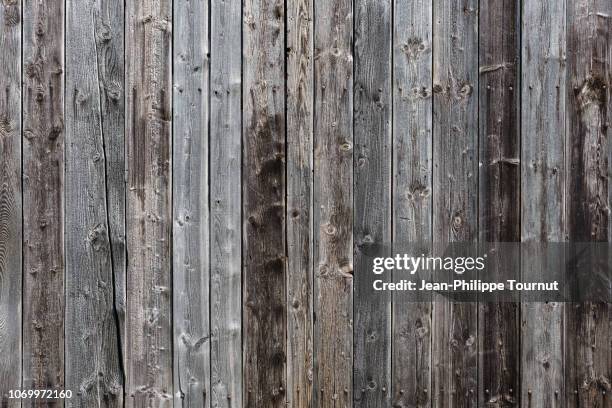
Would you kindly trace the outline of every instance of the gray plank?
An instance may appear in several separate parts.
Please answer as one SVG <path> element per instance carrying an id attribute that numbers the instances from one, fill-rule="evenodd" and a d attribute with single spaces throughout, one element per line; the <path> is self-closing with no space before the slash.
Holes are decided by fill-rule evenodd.
<path id="1" fill-rule="evenodd" d="M 391 121 L 392 103 L 391 92 L 392 4 L 390 0 L 365 0 L 355 2 L 354 51 L 354 129 L 355 158 L 354 167 L 354 238 L 356 242 L 355 250 L 354 311 L 354 407 L 390 407 L 391 385 L 391 292 L 374 292 L 372 280 L 380 278 L 371 273 L 372 260 L 367 250 L 375 246 L 383 247 L 391 243 Z M 390 281 L 392 276 L 384 277 Z"/>
<path id="2" fill-rule="evenodd" d="M 208 122 L 209 64 L 209 11 L 207 2 L 178 0 L 174 2 L 173 86 L 173 302 L 174 352 L 173 356 L 175 389 L 174 396 L 175 406 L 188 407 L 209 407 L 211 399 L 210 370 L 210 330 L 209 289 L 210 282 L 209 245 L 209 186 L 208 168 L 209 146 Z"/>
<path id="3" fill-rule="evenodd" d="M 23 87 L 23 217 L 23 256 L 24 284 L 23 307 L 23 389 L 64 389 L 64 196 L 64 0 L 42 1 L 24 0 L 23 5 L 23 62 L 24 66 Z M 63 400 L 49 402 L 48 406 L 63 406 Z M 38 405 L 37 401 L 29 400 L 26 405 Z"/>
<path id="4" fill-rule="evenodd" d="M 594 0 L 581 0 L 567 3 L 567 142 L 566 167 L 568 171 L 566 183 L 567 232 L 570 242 L 608 241 L 610 223 L 608 202 L 610 169 L 608 160 L 609 142 L 612 131 L 607 122 L 612 115 L 612 103 L 609 98 L 609 89 L 611 85 L 612 55 L 611 29 L 612 3 L 608 1 Z M 612 403 L 604 391 L 611 391 L 609 382 L 612 377 L 612 351 L 609 340 L 612 335 L 610 304 L 603 302 L 570 303 L 566 307 L 564 362 L 566 394 L 565 399 L 566 406 L 593 407 L 607 407 Z"/>
<path id="5" fill-rule="evenodd" d="M 564 191 L 565 111 L 565 20 L 566 1 L 544 2 L 537 0 L 524 0 L 522 4 L 523 15 L 522 24 L 521 132 L 523 136 L 521 147 L 521 241 L 526 242 L 562 242 L 565 238 Z M 523 303 L 521 311 L 522 324 L 521 345 L 521 406 L 547 407 L 562 406 L 563 386 L 563 304 Z M 523 264 L 522 273 L 526 270 Z"/>
<path id="6" fill-rule="evenodd" d="M 96 1 L 85 7 L 71 0 L 66 3 L 66 87 L 67 91 L 66 118 L 66 161 L 65 172 L 66 194 L 65 242 L 66 248 L 66 339 L 65 384 L 67 389 L 79 391 L 67 405 L 122 407 L 124 396 L 120 329 L 121 323 L 116 305 L 116 287 L 123 287 L 125 274 L 124 265 L 114 265 L 114 255 L 110 232 L 117 224 L 111 225 L 110 217 L 122 218 L 123 208 L 109 208 L 110 202 L 117 203 L 117 193 L 122 191 L 123 177 L 110 179 L 106 168 L 122 165 L 118 152 L 123 145 L 122 60 L 123 26 L 110 26 L 123 15 L 121 3 L 110 0 Z M 115 163 L 106 160 L 114 150 Z"/>
<path id="7" fill-rule="evenodd" d="M 22 202 L 21 179 L 21 23 L 22 16 L 21 4 L 16 2 L 4 2 L 0 7 L 0 47 L 3 51 L 3 56 L 0 60 L 0 89 L 4 89 L 4 94 L 0 99 L 0 326 L 2 330 L 0 334 L 0 352 L 3 357 L 0 361 L 0 405 L 8 407 L 21 407 L 20 401 L 7 399 L 9 390 L 21 389 L 22 291 Z"/>
<path id="8" fill-rule="evenodd" d="M 432 243 L 432 37 L 433 0 L 410 1 L 396 0 L 394 8 L 393 80 L 393 231 L 394 253 L 405 253 L 413 248 L 412 243 L 430 247 Z M 395 292 L 393 296 L 392 377 L 392 399 L 394 406 L 428 407 L 431 403 L 431 320 L 432 304 L 424 299 L 418 302 L 411 302 L 411 294 Z M 394 277 L 395 281 L 405 278 L 401 272 Z"/>
<path id="9" fill-rule="evenodd" d="M 212 354 L 211 367 L 212 389 L 211 404 L 216 407 L 242 407 L 242 390 L 241 280 L 241 139 L 241 1 L 229 0 L 224 2 L 211 2 L 211 46 L 212 50 L 211 65 L 211 127 L 210 162 L 211 216 L 211 308 Z"/>
<path id="10" fill-rule="evenodd" d="M 516 0 L 496 0 L 480 3 L 479 58 L 479 186 L 479 237 L 482 242 L 520 242 L 520 137 L 519 120 L 520 98 L 519 78 L 520 60 L 520 2 Z M 479 305 L 479 326 L 480 336 L 478 400 L 480 405 L 485 406 L 493 401 L 500 406 L 517 406 L 520 393 L 520 304 L 504 302 L 484 302 Z M 507 277 L 493 276 L 490 271 L 481 276 L 482 280 L 503 282 Z"/>
<path id="11" fill-rule="evenodd" d="M 353 29 L 352 2 L 347 0 L 327 0 L 314 3 L 315 24 L 314 39 L 314 79 L 315 83 L 314 110 L 314 218 L 313 222 L 314 240 L 313 258 L 314 272 L 314 391 L 314 407 L 353 407 L 352 389 L 353 363 L 353 208 L 353 72 L 352 39 Z"/>
<path id="12" fill-rule="evenodd" d="M 287 2 L 287 24 L 286 28 L 287 50 L 286 64 L 287 74 L 286 94 L 287 98 L 287 251 L 288 262 L 287 277 L 288 324 L 287 329 L 287 399 L 289 407 L 306 408 L 312 407 L 313 391 L 312 373 L 313 369 L 313 222 L 313 95 L 314 90 L 313 73 L 314 62 L 313 57 L 313 0 L 300 0 L 293 2 Z"/>
<path id="13" fill-rule="evenodd" d="M 146 0 L 142 1 L 127 1 L 126 6 L 126 78 L 127 83 L 126 132 L 128 182 L 127 201 L 127 250 L 128 256 L 126 338 L 126 406 L 172 406 L 173 392 L 171 290 L 171 261 L 170 256 L 171 234 L 171 104 L 172 9 L 170 0 Z M 195 345 L 198 339 L 185 339 Z"/>
<path id="14" fill-rule="evenodd" d="M 434 3 L 433 88 L 434 95 L 433 170 L 433 237 L 438 249 L 451 242 L 472 241 L 477 240 L 478 153 L 477 149 L 478 121 L 477 113 L 478 103 L 478 2 L 474 0 L 441 0 Z M 432 351 L 433 355 L 432 402 L 435 407 L 457 406 L 476 406 L 478 345 L 477 320 L 477 305 L 473 303 L 457 303 L 440 297 L 433 305 L 433 332 Z"/>
<path id="15" fill-rule="evenodd" d="M 244 20 L 243 25 L 243 79 L 244 83 L 243 104 L 243 200 L 244 228 L 243 232 L 244 304 L 243 315 L 244 405 L 248 407 L 284 407 L 286 399 L 286 259 L 285 218 L 286 214 L 285 149 L 285 85 L 284 2 L 277 0 L 246 0 L 243 5 Z"/>

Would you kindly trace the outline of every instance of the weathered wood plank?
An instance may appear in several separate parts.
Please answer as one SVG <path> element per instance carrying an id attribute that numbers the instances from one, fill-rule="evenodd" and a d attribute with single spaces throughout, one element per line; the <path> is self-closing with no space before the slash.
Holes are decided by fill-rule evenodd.
<path id="1" fill-rule="evenodd" d="M 482 242 L 520 242 L 520 149 L 519 118 L 520 98 L 519 79 L 520 3 L 516 0 L 495 0 L 480 3 L 479 58 L 479 186 L 479 237 Z M 478 400 L 481 406 L 492 403 L 499 407 L 517 406 L 520 393 L 520 304 L 505 302 L 484 302 L 479 305 L 479 326 L 480 336 Z M 480 277 L 487 281 L 503 281 L 506 277 L 489 275 Z"/>
<path id="2" fill-rule="evenodd" d="M 287 248 L 288 265 L 287 276 L 287 299 L 288 303 L 287 338 L 287 400 L 290 407 L 301 408 L 308 408 L 312 406 L 313 394 L 313 277 L 313 102 L 314 83 L 313 78 L 313 0 L 287 1 L 287 86 Z"/>
<path id="3" fill-rule="evenodd" d="M 569 242 L 608 241 L 609 229 L 609 188 L 608 177 L 610 173 L 608 158 L 610 130 L 609 121 L 612 116 L 612 103 L 609 98 L 609 91 L 612 67 L 612 23 L 612 2 L 596 0 L 581 0 L 567 3 L 567 141 L 567 178 L 566 183 L 567 231 Z M 566 389 L 565 402 L 567 406 L 588 407 L 606 407 L 612 404 L 609 396 L 612 373 L 612 353 L 609 340 L 612 335 L 610 305 L 604 302 L 569 303 L 565 309 L 565 385 Z"/>
<path id="4" fill-rule="evenodd" d="M 116 287 L 123 287 L 125 275 L 124 265 L 114 263 L 114 249 L 121 248 L 121 243 L 113 245 L 110 231 L 119 224 L 111 224 L 111 217 L 122 220 L 123 208 L 110 207 L 111 203 L 117 204 L 123 184 L 123 177 L 110 179 L 107 169 L 113 166 L 121 166 L 123 160 L 117 152 L 123 152 L 123 105 L 121 99 L 123 84 L 123 26 L 113 25 L 122 15 L 122 3 L 113 0 L 93 1 L 86 7 L 71 0 L 66 2 L 66 87 L 68 96 L 66 114 L 66 226 L 66 340 L 65 384 L 67 389 L 78 391 L 68 405 L 122 407 L 124 396 L 120 329 L 121 322 L 115 299 L 124 291 L 116 291 Z M 115 152 L 113 162 L 107 160 L 111 155 L 111 151 Z"/>
<path id="5" fill-rule="evenodd" d="M 434 3 L 433 89 L 434 95 L 433 180 L 433 221 L 434 241 L 440 250 L 449 242 L 473 241 L 477 239 L 478 218 L 477 207 L 478 185 L 478 113 L 478 2 L 474 0 L 441 0 Z M 458 407 L 475 406 L 477 402 L 477 364 L 478 358 L 477 305 L 473 303 L 457 303 L 439 297 L 433 308 L 433 352 L 432 404 L 437 407 Z"/>
<path id="6" fill-rule="evenodd" d="M 353 74 L 352 39 L 353 29 L 352 2 L 347 0 L 315 1 L 314 64 L 315 91 L 314 102 L 314 219 L 313 223 L 314 241 L 313 263 L 314 267 L 314 351 L 315 357 L 314 380 L 314 407 L 353 407 L 352 385 L 353 365 L 353 173 Z"/>
<path id="7" fill-rule="evenodd" d="M 211 145 L 210 149 L 211 167 L 210 183 L 211 195 L 211 271 L 212 275 L 211 298 L 212 359 L 211 363 L 212 387 L 211 404 L 216 407 L 242 407 L 242 349 L 241 326 L 242 305 L 241 272 L 241 252 L 242 248 L 241 227 L 241 72 L 241 2 L 236 0 L 221 2 L 211 2 L 211 45 L 212 49 L 211 70 Z"/>
<path id="8" fill-rule="evenodd" d="M 355 254 L 354 307 L 354 407 L 389 407 L 391 391 L 391 292 L 375 292 L 372 287 L 373 280 L 380 278 L 371 273 L 372 262 L 371 255 L 367 255 L 367 249 L 376 246 L 383 248 L 391 244 L 391 167 L 392 161 L 391 120 L 392 104 L 391 91 L 392 5 L 391 0 L 364 0 L 355 2 L 354 53 L 354 141 L 355 148 L 354 179 L 354 238 L 356 242 Z M 384 277 L 390 280 L 391 276 Z"/>
<path id="9" fill-rule="evenodd" d="M 209 68 L 209 11 L 207 2 L 178 0 L 174 2 L 174 13 L 173 62 L 174 66 L 173 87 L 173 277 L 173 313 L 172 318 L 174 330 L 174 406 L 189 407 L 209 407 L 211 399 L 210 367 L 210 332 L 209 287 L 210 283 L 209 242 L 209 136 L 208 132 Z"/>
<path id="10" fill-rule="evenodd" d="M 0 361 L 0 405 L 4 407 L 19 407 L 20 401 L 7 399 L 9 390 L 20 389 L 22 361 L 21 355 L 22 341 L 22 201 L 21 178 L 21 30 L 22 15 L 20 2 L 5 1 L 0 6 L 0 49 L 4 50 L 0 63 L 0 89 L 4 90 L 0 102 L 0 328 L 0 353 L 3 357 Z"/>
<path id="11" fill-rule="evenodd" d="M 404 253 L 418 243 L 430 246 L 432 242 L 432 51 L 432 34 L 433 0 L 410 1 L 396 0 L 394 8 L 393 88 L 393 231 L 394 253 Z M 431 319 L 432 306 L 429 301 L 410 302 L 411 294 L 393 293 L 392 380 L 392 392 L 393 406 L 429 407 L 431 391 Z M 404 277 L 399 274 L 395 277 L 396 281 Z"/>
<path id="12" fill-rule="evenodd" d="M 23 88 L 23 220 L 24 309 L 23 336 L 23 388 L 28 389 L 64 389 L 64 214 L 63 210 L 64 194 L 64 0 L 42 1 L 24 0 L 23 5 L 23 57 L 24 65 Z M 27 404 L 33 406 L 63 406 L 63 401 L 29 400 Z"/>
<path id="13" fill-rule="evenodd" d="M 524 0 L 522 4 L 522 29 L 521 128 L 522 139 L 521 148 L 521 241 L 526 242 L 562 242 L 565 238 L 564 189 L 565 111 L 565 20 L 566 1 L 544 2 L 537 0 Z M 546 407 L 564 406 L 561 401 L 564 395 L 563 382 L 563 305 L 558 303 L 523 303 L 521 307 L 522 330 L 521 337 L 521 406 Z M 522 273 L 536 266 L 523 265 Z M 534 275 L 529 279 L 538 279 Z"/>
<path id="14" fill-rule="evenodd" d="M 126 2 L 126 72 L 127 87 L 126 132 L 128 181 L 127 204 L 127 245 L 128 257 L 126 343 L 126 406 L 171 406 L 173 389 L 171 292 L 171 261 L 170 257 L 171 233 L 171 102 L 172 13 L 170 0 L 156 0 L 134 1 Z M 187 339 L 194 347 L 198 340 Z"/>
<path id="15" fill-rule="evenodd" d="M 244 239 L 244 296 L 243 329 L 245 334 L 243 354 L 244 362 L 244 406 L 249 407 L 284 407 L 286 398 L 286 283 L 285 194 L 286 190 L 285 175 L 285 136 L 284 2 L 279 0 L 246 0 L 244 4 L 243 39 L 244 54 L 243 77 L 244 84 L 243 103 L 243 213 L 245 218 Z"/>

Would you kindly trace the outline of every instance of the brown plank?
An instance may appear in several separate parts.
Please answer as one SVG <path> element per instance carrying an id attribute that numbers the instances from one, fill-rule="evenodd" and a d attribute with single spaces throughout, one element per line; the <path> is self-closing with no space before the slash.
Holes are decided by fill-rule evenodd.
<path id="1" fill-rule="evenodd" d="M 284 2 L 277 0 L 246 0 L 243 6 L 243 55 L 250 56 L 243 61 L 243 194 L 244 233 L 243 242 L 244 291 L 243 310 L 244 406 L 249 407 L 284 407 L 286 398 L 286 259 L 285 218 L 286 214 L 285 191 L 285 130 L 284 7 Z"/>
<path id="2" fill-rule="evenodd" d="M 127 104 L 126 111 L 126 133 L 128 182 L 127 203 L 127 248 L 128 258 L 126 340 L 126 406 L 171 406 L 173 395 L 171 288 L 171 261 L 170 256 L 171 234 L 171 94 L 172 19 L 171 0 L 147 0 L 126 2 L 126 73 Z"/>
<path id="3" fill-rule="evenodd" d="M 290 407 L 307 408 L 312 406 L 313 339 L 313 147 L 313 93 L 314 89 L 313 74 L 313 0 L 301 0 L 287 3 L 287 55 L 286 59 L 287 69 L 287 249 L 288 264 L 287 277 L 288 324 L 287 329 L 287 402 Z"/>
<path id="4" fill-rule="evenodd" d="M 479 186 L 479 237 L 482 242 L 520 242 L 520 139 L 519 118 L 520 96 L 519 81 L 520 3 L 515 0 L 495 0 L 480 3 L 479 58 Z M 506 407 L 517 406 L 520 393 L 520 304 L 504 302 L 484 302 L 479 305 L 480 350 L 478 398 L 480 405 L 493 404 Z M 489 273 L 481 277 L 485 281 L 504 281 L 508 276 L 494 276 Z"/>
<path id="5" fill-rule="evenodd" d="M 612 112 L 612 103 L 609 91 L 612 67 L 612 2 L 597 0 L 581 0 L 567 2 L 567 160 L 566 201 L 567 211 L 567 232 L 570 242 L 608 241 L 610 225 L 609 218 L 609 169 L 608 155 L 611 132 L 609 122 Z M 610 304 L 603 302 L 570 303 L 566 307 L 565 374 L 565 402 L 568 406 L 600 408 L 612 406 L 610 397 L 612 373 L 612 353 L 609 340 L 612 335 Z"/>
<path id="6" fill-rule="evenodd" d="M 3 2 L 0 6 L 0 49 L 4 50 L 0 63 L 0 89 L 4 90 L 0 102 L 0 328 L 0 353 L 4 356 L 0 360 L 0 407 L 19 407 L 21 401 L 8 399 L 9 390 L 21 389 L 21 378 L 22 360 L 21 356 L 22 340 L 22 202 L 21 179 L 21 66 L 21 46 L 22 12 L 21 4 L 17 2 Z"/>
<path id="7" fill-rule="evenodd" d="M 23 388 L 28 389 L 64 389 L 64 219 L 63 215 L 64 187 L 64 0 L 42 1 L 24 0 L 23 5 L 23 61 L 24 65 L 23 86 L 24 99 L 23 104 L 23 238 L 24 295 L 23 352 Z M 29 406 L 63 406 L 63 401 L 30 400 L 25 403 Z"/>
<path id="8" fill-rule="evenodd" d="M 432 37 L 433 0 L 412 1 L 396 0 L 394 5 L 393 84 L 393 231 L 394 253 L 405 253 L 420 243 L 430 249 L 432 242 Z M 432 304 L 426 299 L 416 302 L 411 302 L 413 295 L 409 293 L 393 292 L 392 377 L 393 386 L 392 395 L 393 406 L 429 407 L 431 403 L 431 320 Z M 395 282 L 406 277 L 400 272 L 394 278 Z"/>
<path id="9" fill-rule="evenodd" d="M 353 343 L 353 239 L 352 235 L 353 217 L 353 119 L 352 1 L 344 0 L 315 1 L 314 64 L 315 91 L 314 104 L 314 239 L 314 314 L 315 318 L 314 337 L 315 366 L 314 371 L 314 407 L 352 407 Z"/>

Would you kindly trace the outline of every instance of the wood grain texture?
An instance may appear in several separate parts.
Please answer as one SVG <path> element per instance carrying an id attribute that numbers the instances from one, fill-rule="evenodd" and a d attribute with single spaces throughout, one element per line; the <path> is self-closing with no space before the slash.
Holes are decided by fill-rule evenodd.
<path id="1" fill-rule="evenodd" d="M 210 158 L 211 220 L 211 331 L 212 337 L 211 350 L 212 406 L 217 407 L 241 407 L 243 390 L 242 371 L 242 352 L 241 322 L 242 316 L 241 265 L 242 240 L 241 235 L 242 220 L 241 215 L 241 130 L 241 2 L 236 0 L 220 2 L 211 2 L 211 45 L 213 52 L 211 60 L 211 135 Z"/>
<path id="2" fill-rule="evenodd" d="M 432 36 L 433 0 L 412 1 L 396 0 L 394 6 L 393 65 L 393 238 L 395 253 L 404 253 L 420 243 L 428 247 L 432 244 L 432 74 Z M 394 407 L 429 407 L 431 403 L 431 320 L 432 304 L 424 299 L 418 302 L 411 302 L 412 294 L 393 293 L 392 320 L 393 331 L 392 340 L 392 401 Z M 400 271 L 395 277 L 395 281 L 405 278 Z"/>
<path id="3" fill-rule="evenodd" d="M 5 1 L 0 4 L 0 48 L 5 56 L 0 60 L 0 87 L 3 91 L 0 101 L 0 353 L 3 357 L 0 361 L 0 406 L 11 408 L 20 406 L 20 401 L 8 400 L 8 391 L 21 388 L 22 314 L 22 205 L 21 172 L 21 50 L 22 9 L 19 1 Z"/>
<path id="4" fill-rule="evenodd" d="M 521 241 L 526 242 L 562 242 L 565 238 L 564 186 L 565 116 L 565 60 L 566 56 L 565 39 L 565 1 L 547 2 L 524 0 L 522 4 L 522 29 L 521 128 L 522 139 L 521 148 Z M 521 406 L 548 407 L 564 406 L 561 402 L 564 394 L 563 373 L 563 303 L 523 303 L 521 307 Z M 528 265 L 522 265 L 522 275 L 526 272 Z M 537 280 L 537 275 L 528 277 Z"/>
<path id="5" fill-rule="evenodd" d="M 308 408 L 312 406 L 313 394 L 313 261 L 313 95 L 314 91 L 313 72 L 313 31 L 314 21 L 312 0 L 302 0 L 287 3 L 287 24 L 286 28 L 287 50 L 286 62 L 287 76 L 286 90 L 287 102 L 287 253 L 288 260 L 287 281 L 287 300 L 288 304 L 287 325 L 287 399 L 289 407 Z"/>
<path id="6" fill-rule="evenodd" d="M 520 3 L 516 0 L 497 0 L 480 3 L 479 41 L 479 237 L 482 242 L 520 242 L 520 131 L 519 126 L 520 90 L 519 86 L 520 58 Z M 505 302 L 484 302 L 479 305 L 479 326 L 480 336 L 478 400 L 480 405 L 499 407 L 517 407 L 520 389 L 520 304 Z M 507 276 L 495 276 L 488 272 L 481 279 L 488 281 L 503 281 Z"/>
<path id="7" fill-rule="evenodd" d="M 245 0 L 243 7 L 243 55 L 248 57 L 244 59 L 243 74 L 243 213 L 245 218 L 244 237 L 244 286 L 243 331 L 247 334 L 243 339 L 244 377 L 244 407 L 284 407 L 286 399 L 286 329 L 286 249 L 285 226 L 286 208 L 285 85 L 284 2 L 279 0 Z"/>
<path id="8" fill-rule="evenodd" d="M 477 204 L 478 186 L 478 116 L 478 2 L 473 0 L 455 1 L 442 0 L 434 3 L 433 88 L 434 95 L 433 170 L 433 231 L 435 248 L 442 249 L 447 243 L 477 240 L 478 222 Z M 432 404 L 437 407 L 467 407 L 477 405 L 478 365 L 477 305 L 473 303 L 459 303 L 440 298 L 434 303 L 433 316 L 433 355 Z"/>
<path id="9" fill-rule="evenodd" d="M 114 264 L 114 249 L 123 248 L 122 242 L 113 245 L 110 231 L 116 227 L 123 229 L 121 225 L 111 224 L 111 211 L 114 221 L 124 219 L 123 208 L 109 206 L 121 201 L 123 177 L 110 179 L 107 169 L 113 166 L 122 167 L 123 144 L 122 59 L 123 27 L 110 23 L 123 16 L 122 3 L 110 0 L 98 0 L 88 3 L 88 8 L 72 1 L 66 2 L 66 87 L 67 91 L 66 118 L 66 163 L 65 172 L 66 194 L 65 238 L 66 248 L 66 271 L 65 386 L 71 390 L 80 390 L 67 406 L 92 406 L 123 407 L 124 381 L 120 331 L 122 320 L 116 305 L 124 302 L 115 298 L 125 292 L 115 288 L 124 286 L 125 264 Z M 125 259 L 124 254 L 118 254 L 119 259 Z M 115 230 L 114 238 L 121 239 Z"/>
<path id="10" fill-rule="evenodd" d="M 353 142 L 353 66 L 352 43 L 353 33 L 352 2 L 347 0 L 325 0 L 314 3 L 315 26 L 314 77 L 315 84 L 314 109 L 314 219 L 313 223 L 314 239 L 314 354 L 314 406 L 325 408 L 330 407 L 353 407 L 353 371 Z"/>
<path id="11" fill-rule="evenodd" d="M 172 406 L 173 393 L 172 306 L 170 249 L 171 245 L 171 150 L 172 96 L 171 92 L 172 22 L 171 1 L 146 0 L 126 2 L 126 53 L 131 57 L 126 60 L 127 101 L 126 114 L 126 133 L 128 182 L 127 201 L 127 246 L 128 258 L 126 340 L 126 406 Z"/>
<path id="12" fill-rule="evenodd" d="M 392 158 L 391 121 L 392 103 L 391 92 L 392 4 L 390 0 L 364 0 L 355 2 L 354 45 L 354 158 L 354 220 L 353 235 L 355 242 L 355 274 L 358 278 L 354 282 L 354 385 L 354 407 L 386 407 L 390 406 L 391 386 L 391 292 L 375 292 L 372 287 L 373 280 L 380 278 L 371 273 L 372 260 L 367 250 L 376 246 L 383 247 L 391 243 L 391 170 Z"/>
<path id="13" fill-rule="evenodd" d="M 210 275 L 209 160 L 209 25 L 208 2 L 179 0 L 174 2 L 173 73 L 173 259 L 173 302 L 172 317 L 174 333 L 174 405 L 178 407 L 209 407 L 211 400 L 210 348 L 211 344 L 209 298 Z"/>
<path id="14" fill-rule="evenodd" d="M 23 322 L 23 387 L 27 389 L 64 389 L 64 383 L 64 153 L 64 1 L 55 0 L 43 2 L 27 0 L 23 2 L 23 177 L 23 269 L 24 273 Z M 25 400 L 26 406 L 64 406 L 63 401 Z"/>
<path id="15" fill-rule="evenodd" d="M 612 25 L 609 20 L 612 13 L 612 2 L 597 0 L 567 2 L 567 119 L 566 185 L 567 231 L 569 242 L 608 241 L 610 228 L 609 215 L 609 138 L 612 134 L 609 125 L 612 109 L 608 90 L 611 85 L 612 57 Z M 609 340 L 612 335 L 611 304 L 603 302 L 568 303 L 565 309 L 566 338 L 565 343 L 565 402 L 567 406 L 586 407 L 609 407 L 612 402 L 606 394 L 611 392 L 612 366 L 612 351 Z"/>

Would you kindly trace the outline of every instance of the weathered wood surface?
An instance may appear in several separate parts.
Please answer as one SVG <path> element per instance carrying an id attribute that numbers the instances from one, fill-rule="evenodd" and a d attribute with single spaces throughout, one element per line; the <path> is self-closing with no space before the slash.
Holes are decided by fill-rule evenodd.
<path id="1" fill-rule="evenodd" d="M 287 401 L 289 406 L 297 408 L 310 408 L 313 404 L 313 301 L 313 102 L 314 83 L 313 34 L 314 20 L 313 0 L 287 1 L 286 47 L 287 51 L 286 63 L 287 77 L 286 89 L 287 153 L 287 293 Z"/>
<path id="2" fill-rule="evenodd" d="M 564 201 L 565 193 L 565 165 L 564 161 L 565 143 L 565 121 L 566 79 L 565 66 L 566 50 L 565 43 L 566 29 L 565 0 L 553 2 L 542 2 L 538 0 L 524 0 L 522 5 L 521 96 L 521 221 L 521 240 L 525 242 L 564 242 L 566 229 Z M 521 383 L 520 406 L 551 407 L 561 406 L 564 393 L 563 366 L 563 303 L 522 303 L 521 308 Z M 532 272 L 538 268 L 534 265 L 522 265 L 522 273 L 529 272 L 528 279 L 537 280 Z"/>
<path id="3" fill-rule="evenodd" d="M 209 169 L 209 128 L 208 124 L 209 78 L 209 11 L 207 2 L 176 0 L 174 4 L 173 71 L 173 108 L 172 112 L 173 126 L 173 248 L 172 257 L 173 267 L 172 318 L 174 333 L 173 341 L 174 385 L 174 405 L 178 407 L 209 407 L 211 400 L 211 375 L 210 344 L 211 338 L 209 290 L 210 286 Z"/>
<path id="4" fill-rule="evenodd" d="M 243 262 L 244 281 L 243 316 L 243 331 L 247 334 L 243 339 L 244 377 L 244 407 L 284 407 L 286 398 L 286 330 L 286 239 L 285 234 L 286 200 L 286 182 L 285 85 L 284 2 L 277 0 L 246 0 L 243 5 L 243 55 L 250 56 L 243 61 L 243 176 L 244 255 Z"/>
<path id="5" fill-rule="evenodd" d="M 172 32 L 172 10 L 170 0 L 133 1 L 126 2 L 126 53 L 126 82 L 127 214 L 127 249 L 128 253 L 126 339 L 126 406 L 167 406 L 172 404 L 173 382 L 172 284 L 171 275 L 171 193 L 172 169 L 171 154 L 172 92 L 171 88 Z M 198 340 L 185 339 L 195 347 Z"/>
<path id="6" fill-rule="evenodd" d="M 393 84 L 393 230 L 394 252 L 404 253 L 420 243 L 430 246 L 432 242 L 432 61 L 433 0 L 412 1 L 396 0 L 394 5 Z M 392 406 L 403 407 L 431 407 L 431 320 L 432 304 L 425 301 L 411 302 L 412 294 L 393 293 L 392 326 L 393 330 L 392 341 Z M 404 279 L 402 272 L 396 274 L 394 280 Z"/>
<path id="7" fill-rule="evenodd" d="M 519 73 L 520 65 L 520 2 L 516 0 L 494 0 L 480 3 L 479 59 L 479 239 L 483 242 L 520 242 L 520 131 L 519 127 L 520 103 Z M 520 389 L 520 307 L 517 303 L 501 302 L 487 302 L 479 304 L 479 369 L 478 400 L 480 405 L 492 404 L 498 407 L 517 407 Z M 507 276 L 493 276 L 489 273 L 482 279 L 503 281 Z M 519 262 L 515 266 L 518 271 Z"/>
<path id="8" fill-rule="evenodd" d="M 612 116 L 612 105 L 609 89 L 612 84 L 612 44 L 609 39 L 612 34 L 612 3 L 608 1 L 593 0 L 567 1 L 567 78 L 566 93 L 567 177 L 566 184 L 567 232 L 569 242 L 608 241 L 610 232 L 609 209 L 609 157 L 611 132 L 609 122 Z M 603 302 L 587 302 L 566 304 L 565 324 L 567 328 L 565 342 L 565 402 L 566 406 L 591 407 L 609 407 L 612 402 L 608 394 L 612 389 L 612 349 L 609 344 L 612 336 L 611 304 Z"/>
<path id="9" fill-rule="evenodd" d="M 0 101 L 0 354 L 4 356 L 0 361 L 0 406 L 11 407 L 20 407 L 19 401 L 8 399 L 9 390 L 21 388 L 21 374 L 22 322 L 22 216 L 21 157 L 21 53 L 22 8 L 19 2 L 3 2 L 0 6 L 0 46 L 5 56 L 0 61 L 0 87 L 3 91 Z"/>
<path id="10" fill-rule="evenodd" d="M 379 277 L 371 273 L 371 256 L 366 253 L 377 246 L 382 248 L 391 243 L 391 168 L 392 162 L 391 117 L 392 102 L 391 93 L 392 5 L 391 0 L 364 0 L 354 2 L 354 116 L 353 120 L 354 136 L 354 222 L 353 237 L 355 241 L 354 270 L 357 277 L 354 281 L 354 359 L 353 394 L 355 407 L 390 407 L 391 385 L 391 292 L 379 293 L 372 290 L 372 282 Z"/>
<path id="11" fill-rule="evenodd" d="M 314 342 L 314 407 L 353 407 L 353 149 L 353 58 L 352 51 L 353 25 L 352 2 L 347 0 L 328 0 L 315 2 L 314 7 L 315 30 L 314 35 L 314 79 L 315 83 L 314 110 L 314 167 L 315 171 L 314 194 Z"/>
<path id="12" fill-rule="evenodd" d="M 65 362 L 65 385 L 68 390 L 81 390 L 67 406 L 94 406 L 123 407 L 124 385 L 121 330 L 123 312 L 122 308 L 125 282 L 125 264 L 115 262 L 115 252 L 118 261 L 125 260 L 122 240 L 124 216 L 123 198 L 125 194 L 122 170 L 124 153 L 123 106 L 123 27 L 116 21 L 123 16 L 122 3 L 112 0 L 98 0 L 85 7 L 71 0 L 66 3 L 66 73 L 66 155 L 65 178 L 66 210 L 65 214 L 66 272 L 66 301 L 65 346 L 67 350 Z"/>
<path id="13" fill-rule="evenodd" d="M 241 258 L 242 242 L 241 229 L 242 225 L 241 210 L 241 72 L 241 2 L 236 0 L 220 2 L 211 2 L 211 49 L 210 130 L 211 248 L 211 285 L 210 289 L 211 315 L 211 406 L 216 407 L 241 407 L 243 394 L 241 321 L 242 315 Z"/>
<path id="14" fill-rule="evenodd" d="M 64 1 L 56 0 L 44 2 L 25 0 L 23 4 L 23 139 L 23 289 L 23 389 L 54 389 L 61 390 L 64 386 L 64 162 Z M 29 406 L 48 406 L 43 401 L 29 400 L 24 403 Z M 62 399 L 49 402 L 49 406 L 64 406 Z"/>
<path id="15" fill-rule="evenodd" d="M 433 239 L 440 250 L 447 243 L 477 240 L 478 228 L 478 115 L 478 2 L 473 0 L 458 1 L 452 0 L 439 0 L 434 3 L 433 60 Z M 432 373 L 432 405 L 438 407 L 468 407 L 477 405 L 478 365 L 478 306 L 474 303 L 459 303 L 439 297 L 433 306 Z"/>

